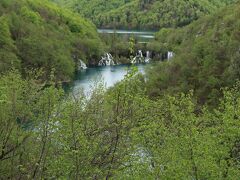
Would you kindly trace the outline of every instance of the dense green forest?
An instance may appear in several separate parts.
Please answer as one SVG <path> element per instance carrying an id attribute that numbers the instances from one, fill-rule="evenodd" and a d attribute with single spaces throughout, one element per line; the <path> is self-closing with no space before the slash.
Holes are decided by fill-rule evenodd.
<path id="1" fill-rule="evenodd" d="M 0 170 L 0 179 L 16 179 L 20 180 L 31 179 L 101 179 L 152 180 L 156 179 L 171 180 L 239 180 L 240 174 L 240 65 L 240 2 L 216 10 L 225 4 L 225 1 L 216 0 L 186 1 L 142 1 L 147 13 L 155 8 L 151 4 L 162 2 L 170 8 L 176 2 L 185 6 L 197 16 L 186 16 L 192 20 L 186 22 L 198 19 L 185 27 L 177 27 L 185 24 L 163 25 L 151 25 L 152 28 L 163 27 L 157 34 L 154 41 L 144 45 L 146 49 L 154 52 L 157 58 L 163 56 L 169 51 L 174 52 L 174 57 L 166 61 L 151 63 L 145 74 L 139 74 L 136 66 L 131 67 L 123 80 L 107 90 L 103 79 L 98 78 L 88 95 L 81 88 L 76 92 L 67 93 L 58 81 L 66 81 L 72 78 L 80 59 L 94 65 L 106 49 L 123 56 L 129 61 L 135 50 L 143 48 L 141 44 L 135 44 L 132 38 L 127 42 L 116 36 L 100 38 L 93 23 L 70 11 L 43 0 L 0 0 Z M 116 12 L 129 6 L 132 12 L 138 13 L 134 3 L 139 1 L 113 1 L 107 1 L 108 9 L 90 2 L 84 9 L 90 12 L 92 8 L 106 10 L 110 17 L 114 6 Z M 169 24 L 176 21 L 170 16 Z M 71 7 L 73 2 L 69 0 L 67 6 Z M 131 25 L 131 20 L 128 27 L 137 28 Z M 48 81 L 44 84 L 43 79 Z"/>
<path id="2" fill-rule="evenodd" d="M 227 86 L 232 86 L 240 76 L 239 72 L 240 62 L 240 53 L 239 49 L 240 45 L 240 4 L 238 3 L 226 8 L 215 14 L 202 18 L 199 20 L 184 28 L 174 29 L 162 29 L 156 36 L 156 41 L 149 44 L 149 49 L 165 53 L 169 50 L 174 51 L 176 56 L 173 61 L 162 63 L 157 66 L 149 72 L 149 93 L 154 97 L 167 92 L 173 94 L 177 92 L 187 92 L 190 90 L 194 90 L 197 100 L 201 105 L 207 102 L 211 104 L 216 104 L 221 93 L 220 88 Z"/>
<path id="3" fill-rule="evenodd" d="M 94 25 L 75 14 L 67 10 L 62 9 L 53 4 L 46 1 L 34 0 L 1 0 L 0 3 L 0 55 L 0 72 L 6 71 L 13 66 L 20 69 L 24 72 L 25 68 L 40 68 L 46 72 L 44 79 L 45 79 L 49 76 L 52 69 L 55 69 L 55 74 L 58 80 L 65 81 L 71 79 L 72 77 L 79 59 L 81 59 L 88 63 L 95 63 L 102 53 L 103 49 L 100 38 L 99 38 Z"/>
<path id="4" fill-rule="evenodd" d="M 200 112 L 196 113 L 197 107 L 191 92 L 187 94 L 176 94 L 172 96 L 167 95 L 155 100 L 150 100 L 142 88 L 142 81 L 130 74 L 122 82 L 106 93 L 101 83 L 95 87 L 91 97 L 85 97 L 82 92 L 77 96 L 65 97 L 62 90 L 53 85 L 43 89 L 38 85 L 31 71 L 32 78 L 22 79 L 19 73 L 14 70 L 0 77 L 0 123 L 1 141 L 0 152 L 0 178 L 5 179 L 217 179 L 238 180 L 240 175 L 239 164 L 240 113 L 239 108 L 240 104 L 239 83 L 233 89 L 223 89 L 224 96 L 213 112 L 204 107 Z"/>
<path id="5" fill-rule="evenodd" d="M 146 29 L 154 29 L 154 30 L 165 27 L 177 27 L 186 25 L 204 15 L 211 13 L 215 11 L 219 8 L 237 0 L 233 0 L 167 0 L 71 0 L 67 1 L 63 0 L 50 0 L 58 3 L 63 6 L 72 9 L 87 18 L 91 20 L 95 23 L 97 27 L 102 28 Z"/>

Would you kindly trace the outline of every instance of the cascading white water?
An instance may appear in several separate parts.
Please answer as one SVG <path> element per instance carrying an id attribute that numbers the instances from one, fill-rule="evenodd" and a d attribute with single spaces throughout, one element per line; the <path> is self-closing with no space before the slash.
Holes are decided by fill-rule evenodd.
<path id="1" fill-rule="evenodd" d="M 146 58 L 149 59 L 150 59 L 150 52 L 148 50 L 146 53 Z"/>
<path id="2" fill-rule="evenodd" d="M 79 60 L 79 63 L 78 70 L 81 70 L 84 69 L 82 70 L 87 69 L 87 65 L 81 60 Z"/>
<path id="3" fill-rule="evenodd" d="M 104 57 L 101 57 L 103 58 L 99 61 L 98 65 L 101 66 L 106 66 L 115 65 L 113 58 L 113 56 L 109 53 L 105 53 Z"/>
<path id="4" fill-rule="evenodd" d="M 138 50 L 136 55 L 131 61 L 132 64 L 141 63 L 149 63 L 151 59 L 150 56 L 150 52 L 148 51 L 146 51 L 146 57 L 143 56 L 143 54 L 142 50 Z M 113 59 L 113 56 L 109 53 L 105 53 L 103 57 L 101 59 L 98 64 L 98 66 L 106 66 L 115 65 L 115 63 Z"/>
<path id="5" fill-rule="evenodd" d="M 138 63 L 142 63 L 143 59 L 143 55 L 141 50 L 138 50 L 138 51 L 136 55 L 131 62 L 133 64 Z"/>
<path id="6" fill-rule="evenodd" d="M 133 58 L 131 62 L 132 64 L 141 63 L 149 63 L 151 58 L 150 57 L 150 53 L 148 50 L 146 53 L 146 57 L 143 56 L 142 50 L 138 50 L 138 52 L 134 58 Z"/>
<path id="7" fill-rule="evenodd" d="M 142 57 L 143 59 L 143 55 L 142 50 L 139 50 L 138 53 L 141 59 Z"/>
<path id="8" fill-rule="evenodd" d="M 135 64 L 136 62 L 136 57 L 134 57 L 131 61 L 132 64 Z"/>
<path id="9" fill-rule="evenodd" d="M 109 53 L 107 53 L 107 56 L 109 60 L 113 60 L 113 56 Z"/>
<path id="10" fill-rule="evenodd" d="M 148 50 L 146 53 L 145 63 L 149 63 L 151 59 L 150 56 L 150 52 Z"/>
<path id="11" fill-rule="evenodd" d="M 174 57 L 174 53 L 170 51 L 168 51 L 167 59 L 169 60 Z"/>

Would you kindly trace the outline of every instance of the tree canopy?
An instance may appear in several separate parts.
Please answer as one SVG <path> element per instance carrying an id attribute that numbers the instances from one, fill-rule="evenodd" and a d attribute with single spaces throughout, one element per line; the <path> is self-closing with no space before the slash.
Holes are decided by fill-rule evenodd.
<path id="1" fill-rule="evenodd" d="M 72 77 L 79 59 L 83 60 L 87 63 L 95 63 L 103 52 L 103 46 L 97 32 L 95 27 L 92 23 L 69 11 L 61 9 L 54 4 L 47 1 L 33 0 L 4 0 L 0 2 L 0 19 L 1 23 L 0 32 L 0 44 L 1 48 L 0 53 L 0 71 L 2 72 L 7 70 L 12 67 L 20 68 L 23 72 L 25 68 L 29 69 L 34 68 L 40 68 L 46 72 L 44 78 L 48 77 L 53 68 L 55 71 L 57 79 L 63 81 L 68 80 Z"/>
<path id="2" fill-rule="evenodd" d="M 238 180 L 240 176 L 240 103 L 240 3 L 236 3 L 210 15 L 204 16 L 185 27 L 171 28 L 162 28 L 156 35 L 155 41 L 147 45 L 147 49 L 152 50 L 157 54 L 157 58 L 170 51 L 174 53 L 174 57 L 170 60 L 152 64 L 145 74 L 139 74 L 135 66 L 130 68 L 122 81 L 118 83 L 113 87 L 106 89 L 103 82 L 99 80 L 91 89 L 91 93 L 87 96 L 82 89 L 78 89 L 72 93 L 65 93 L 58 81 L 64 81 L 71 77 L 80 58 L 93 64 L 105 47 L 100 40 L 92 23 L 67 10 L 62 9 L 47 1 L 33 0 L 0 0 L 0 7 L 0 159 L 0 179 L 113 179 L 131 179 L 135 180 L 146 179 L 223 180 Z M 122 39 L 113 35 L 112 39 L 105 39 L 107 45 L 112 46 L 112 51 L 119 55 L 118 50 L 127 51 L 132 56 L 136 47 L 133 37 L 127 42 L 114 43 L 110 41 Z M 212 0 L 207 1 L 203 0 L 199 1 L 190 0 L 185 2 L 186 5 L 203 5 L 205 9 L 194 9 L 195 13 L 202 12 L 223 5 L 225 1 Z M 174 2 L 180 5 L 182 1 L 159 1 L 143 0 L 138 8 L 145 10 L 155 3 Z M 116 3 L 116 10 L 128 7 L 135 7 L 134 1 L 111 1 Z M 48 79 L 47 84 L 41 82 Z M 210 2 L 213 6 L 208 6 Z"/>
<path id="3" fill-rule="evenodd" d="M 158 30 L 165 27 L 180 27 L 189 24 L 193 21 L 205 15 L 216 11 L 217 9 L 235 1 L 236 0 L 190 0 L 192 1 L 186 0 L 67 0 L 69 1 L 61 0 L 51 0 L 56 2 L 65 7 L 72 9 L 85 17 L 90 19 L 95 23 L 97 27 L 101 28 L 105 28 L 146 29 L 151 29 Z"/>
<path id="4" fill-rule="evenodd" d="M 175 58 L 167 62 L 161 63 L 151 70 L 148 75 L 149 79 L 149 91 L 152 96 L 157 96 L 167 92 L 169 93 L 186 92 L 193 89 L 198 101 L 202 104 L 207 102 L 215 104 L 221 95 L 220 90 L 223 87 L 233 85 L 238 78 L 239 80 L 239 62 L 240 54 L 239 50 L 240 44 L 240 36 L 239 32 L 240 18 L 239 12 L 240 8 L 240 3 L 228 7 L 212 15 L 204 17 L 184 28 L 172 29 L 163 29 L 158 33 L 156 35 L 156 40 L 148 47 L 154 49 L 160 53 L 167 53 L 167 51 L 173 51 L 175 54 Z"/>
<path id="5" fill-rule="evenodd" d="M 239 111 L 240 100 L 239 83 L 233 88 L 223 89 L 223 97 L 213 111 L 209 111 L 206 107 L 196 114 L 197 105 L 194 100 L 192 92 L 186 94 L 180 93 L 173 95 L 166 95 L 161 98 L 152 100 L 147 97 L 142 86 L 142 78 L 134 74 L 135 70 L 133 68 L 132 73 L 128 74 L 124 80 L 106 93 L 101 83 L 94 87 L 91 97 L 86 97 L 81 91 L 73 96 L 64 97 L 62 89 L 56 88 L 54 83 L 43 89 L 36 82 L 37 73 L 31 72 L 30 78 L 24 80 L 17 71 L 11 71 L 0 78 L 0 143 L 0 179 L 7 179 L 144 179 L 227 179 L 236 180 L 240 177 L 239 164 L 239 140 L 240 136 Z"/>

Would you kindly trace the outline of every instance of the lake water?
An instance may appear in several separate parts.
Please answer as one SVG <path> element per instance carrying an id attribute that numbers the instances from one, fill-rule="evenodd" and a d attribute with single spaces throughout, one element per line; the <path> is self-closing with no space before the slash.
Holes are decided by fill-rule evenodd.
<path id="1" fill-rule="evenodd" d="M 137 40 L 138 38 L 139 43 L 145 43 L 151 41 L 153 38 L 154 40 L 154 34 L 157 32 L 151 31 L 146 31 L 130 30 L 122 30 L 106 29 L 98 29 L 98 33 L 103 34 L 113 34 L 115 33 L 122 36 L 126 36 L 128 37 L 132 36 L 136 38 Z"/>
<path id="2" fill-rule="evenodd" d="M 130 65 L 115 65 L 117 66 L 112 66 L 92 67 L 78 72 L 75 78 L 75 81 L 70 86 L 70 88 L 65 88 L 67 89 L 74 93 L 74 94 L 79 92 L 79 90 L 83 88 L 85 94 L 89 94 L 93 88 L 95 83 L 101 81 L 102 79 L 107 89 L 123 79 L 127 72 L 130 67 Z M 150 31 L 134 31 L 124 30 L 102 29 L 98 29 L 98 33 L 107 34 L 111 34 L 115 33 L 121 36 L 133 36 L 139 40 L 137 41 L 144 43 L 148 42 L 154 38 L 154 33 L 156 32 Z M 137 65 L 139 72 L 144 74 L 144 70 L 146 66 L 146 64 L 139 64 Z"/>
<path id="3" fill-rule="evenodd" d="M 74 94 L 79 92 L 80 88 L 84 88 L 85 95 L 86 94 L 91 93 L 92 88 L 96 82 L 101 80 L 102 79 L 106 87 L 107 88 L 112 86 L 118 82 L 124 79 L 124 77 L 127 73 L 130 67 L 130 65 L 117 65 L 113 66 L 109 66 L 99 67 L 87 68 L 89 69 L 79 71 L 77 75 L 71 90 Z M 144 70 L 147 65 L 145 64 L 139 64 L 135 66 L 137 66 L 139 72 L 144 74 Z"/>

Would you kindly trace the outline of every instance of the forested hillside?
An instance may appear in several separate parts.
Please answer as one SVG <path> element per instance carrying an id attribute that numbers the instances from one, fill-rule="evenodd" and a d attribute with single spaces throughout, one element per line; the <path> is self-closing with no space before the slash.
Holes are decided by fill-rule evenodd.
<path id="1" fill-rule="evenodd" d="M 239 80 L 240 56 L 240 4 L 238 3 L 222 10 L 215 14 L 202 18 L 199 20 L 184 28 L 174 29 L 162 29 L 156 36 L 156 41 L 148 45 L 149 48 L 160 53 L 166 53 L 167 51 L 171 51 L 175 52 L 175 58 L 168 62 L 160 64 L 149 72 L 149 85 L 150 83 L 149 92 L 152 96 L 157 96 L 167 92 L 173 94 L 177 92 L 188 92 L 189 90 L 193 90 L 200 104 L 207 102 L 212 104 L 216 104 L 218 99 L 221 95 L 220 89 L 226 86 L 230 86 L 235 83 L 238 78 Z"/>
<path id="2" fill-rule="evenodd" d="M 70 8 L 79 13 L 85 17 L 90 19 L 100 28 L 114 28 L 137 29 L 159 29 L 165 27 L 177 27 L 186 25 L 202 16 L 213 12 L 217 10 L 218 8 L 235 1 L 235 0 L 169 0 L 70 0 L 66 1 L 60 0 L 51 0 L 69 8 Z"/>
<path id="3" fill-rule="evenodd" d="M 0 60 L 0 72 L 6 71 L 13 67 L 21 69 L 24 73 L 24 69 L 41 68 L 45 73 L 43 79 L 45 79 L 49 76 L 51 71 L 54 69 L 57 80 L 65 81 L 68 80 L 72 77 L 79 59 L 90 62 L 98 59 L 98 58 L 102 52 L 102 47 L 101 42 L 97 34 L 95 26 L 90 22 L 67 10 L 64 10 L 56 6 L 55 4 L 40 0 L 1 0 L 0 3 Z"/>
<path id="4" fill-rule="evenodd" d="M 94 25 L 70 11 L 43 0 L 0 0 L 0 179 L 35 180 L 49 179 L 72 180 L 84 179 L 129 180 L 239 180 L 240 174 L 240 13 L 240 2 L 215 10 L 230 1 L 211 0 L 188 0 L 142 1 L 138 0 L 128 1 L 101 1 L 103 8 L 97 0 L 89 2 L 84 8 L 80 3 L 88 3 L 84 0 L 74 1 L 79 4 L 79 12 L 81 8 L 94 14 L 91 18 L 98 20 L 113 13 L 124 19 L 122 12 L 132 13 L 126 24 L 130 28 L 161 28 L 152 42 L 147 44 L 135 44 L 134 38 L 130 37 L 128 42 L 123 42 L 124 38 L 113 33 L 110 37 L 104 37 L 105 46 L 98 36 Z M 133 59 L 134 51 L 143 47 L 153 52 L 158 62 L 150 63 L 144 74 L 138 73 L 138 66 L 133 65 L 126 70 L 121 81 L 106 89 L 105 81 L 99 75 L 103 69 L 109 69 L 105 76 L 112 81 L 120 73 L 114 68 L 121 65 L 113 65 L 106 67 L 94 67 L 82 70 L 89 78 L 91 70 L 96 80 L 86 93 L 82 87 L 85 81 L 75 85 L 67 93 L 58 81 L 66 81 L 71 78 L 81 58 L 91 64 L 95 64 L 107 46 L 114 52 L 125 56 L 127 63 Z M 151 13 L 158 9 L 158 4 L 164 12 L 156 22 L 163 24 L 148 24 Z M 174 53 L 173 57 L 163 61 L 160 57 L 165 56 L 170 51 Z M 95 9 L 107 10 L 102 15 L 93 13 L 92 4 Z M 140 19 L 135 25 L 134 17 L 147 18 L 140 24 Z M 106 22 L 106 27 L 111 27 L 112 20 Z M 73 7 L 72 1 L 68 0 L 68 7 Z M 49 80 L 45 84 L 42 80 Z M 202 16 L 211 12 L 211 15 Z M 191 23 L 187 26 L 179 27 Z"/>

